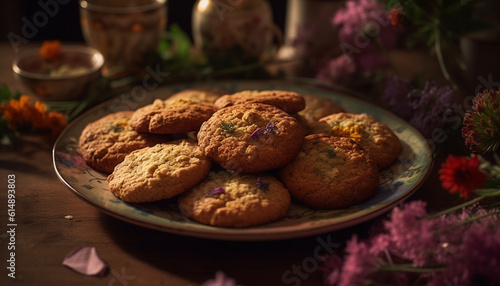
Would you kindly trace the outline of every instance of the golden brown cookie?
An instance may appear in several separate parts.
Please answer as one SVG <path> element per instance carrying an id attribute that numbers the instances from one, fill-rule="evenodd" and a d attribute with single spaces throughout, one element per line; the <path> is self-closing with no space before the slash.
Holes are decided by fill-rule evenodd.
<path id="1" fill-rule="evenodd" d="M 151 104 L 136 110 L 130 121 L 131 126 L 138 132 L 146 132 L 160 134 L 165 134 L 184 133 L 192 131 L 197 131 L 203 122 L 209 118 L 217 109 L 213 104 L 204 102 L 199 102 L 183 99 L 179 99 L 170 101 L 157 99 Z"/>
<path id="2" fill-rule="evenodd" d="M 126 156 L 123 162 L 117 165 L 113 173 L 107 177 L 109 190 L 117 197 L 126 202 L 136 203 L 151 202 L 173 197 L 183 192 L 192 187 L 204 179 L 209 172 L 211 167 L 211 160 L 204 156 L 194 140 L 185 139 L 181 140 L 177 140 L 137 150 Z"/>
<path id="3" fill-rule="evenodd" d="M 368 153 L 372 155 L 379 169 L 385 168 L 391 165 L 396 159 L 400 153 L 402 148 L 400 140 L 388 126 L 378 121 L 372 117 L 366 114 L 336 113 L 325 117 L 319 120 L 319 124 L 315 126 L 313 133 L 325 133 L 334 136 L 348 137 L 363 147 Z"/>
<path id="4" fill-rule="evenodd" d="M 226 171 L 211 172 L 206 179 L 192 189 L 182 194 L 178 199 L 178 203 L 182 213 L 188 217 L 198 222 L 214 226 L 225 227 L 248 227 L 263 224 L 280 219 L 285 216 L 290 206 L 291 200 L 290 195 L 281 182 L 272 176 L 268 175 L 256 175 L 232 174 Z"/>
<path id="5" fill-rule="evenodd" d="M 254 103 L 250 104 L 241 104 L 220 109 L 208 120 L 203 124 L 197 136 L 200 147 L 204 154 L 228 170 L 246 173 L 255 173 L 280 167 L 291 161 L 299 151 L 303 141 L 304 133 L 302 128 L 295 118 L 276 107 L 267 104 Z"/>
<path id="6" fill-rule="evenodd" d="M 379 184 L 379 175 L 377 167 L 372 157 L 357 144 L 348 138 L 342 137 L 335 137 L 324 134 L 315 134 L 306 136 L 303 148 L 292 162 L 280 170 L 280 178 L 293 197 L 311 207 L 321 209 L 344 208 L 365 201 L 375 193 Z"/>
<path id="7" fill-rule="evenodd" d="M 288 113 L 292 114 L 304 109 L 305 107 L 305 101 L 301 94 L 289 91 L 271 90 L 257 91 L 253 91 L 243 91 L 228 95 L 225 95 L 216 100 L 215 104 L 218 108 L 222 108 L 239 104 L 250 103 L 262 103 L 272 105 L 277 107 Z"/>
<path id="8" fill-rule="evenodd" d="M 196 102 L 200 102 L 213 103 L 222 95 L 227 94 L 223 90 L 216 88 L 197 88 L 195 89 L 187 89 L 174 94 L 167 99 L 166 98 L 166 102 L 170 102 L 175 101 L 180 99 L 189 100 Z"/>
<path id="9" fill-rule="evenodd" d="M 124 160 L 125 156 L 135 150 L 165 142 L 169 140 L 169 137 L 150 134 L 137 133 L 129 124 L 129 120 L 134 111 L 124 111 L 110 114 L 88 124 L 83 130 L 79 139 L 79 150 L 85 162 L 94 169 L 102 172 L 111 173 L 117 164 Z"/>
<path id="10" fill-rule="evenodd" d="M 303 95 L 305 102 L 305 109 L 299 112 L 297 118 L 301 124 L 305 127 L 308 132 L 313 129 L 314 125 L 318 122 L 318 120 L 328 115 L 341 112 L 344 112 L 343 108 L 332 101 L 331 99 L 314 95 Z"/>

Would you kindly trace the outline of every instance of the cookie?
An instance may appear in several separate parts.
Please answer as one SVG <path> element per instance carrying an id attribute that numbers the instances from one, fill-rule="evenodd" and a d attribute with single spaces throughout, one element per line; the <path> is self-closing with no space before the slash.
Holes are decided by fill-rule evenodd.
<path id="1" fill-rule="evenodd" d="M 223 90 L 216 88 L 198 88 L 196 89 L 187 89 L 174 94 L 164 101 L 168 102 L 172 102 L 181 99 L 188 100 L 196 102 L 200 102 L 213 103 L 222 95 L 227 94 Z"/>
<path id="2" fill-rule="evenodd" d="M 192 187 L 204 179 L 209 172 L 211 167 L 211 160 L 204 156 L 194 140 L 184 139 L 169 142 L 137 150 L 126 156 L 122 163 L 118 164 L 112 174 L 107 177 L 109 190 L 117 197 L 125 202 L 136 203 L 152 202 L 174 197 Z"/>
<path id="3" fill-rule="evenodd" d="M 124 160 L 126 155 L 135 150 L 155 145 L 169 140 L 169 137 L 149 134 L 138 133 L 130 126 L 129 121 L 134 111 L 123 111 L 110 114 L 88 124 L 83 130 L 79 139 L 79 150 L 85 162 L 94 169 L 101 172 L 111 173 L 117 164 Z"/>
<path id="4" fill-rule="evenodd" d="M 379 175 L 377 167 L 372 157 L 357 144 L 348 138 L 342 137 L 335 137 L 323 134 L 306 135 L 303 147 L 293 162 L 282 168 L 279 172 L 281 181 L 295 199 L 313 208 L 320 209 L 328 209 L 345 208 L 364 201 L 374 195 L 379 185 Z"/>
<path id="5" fill-rule="evenodd" d="M 336 113 L 320 119 L 319 124 L 314 127 L 313 133 L 324 133 L 335 136 L 348 137 L 363 147 L 368 153 L 372 155 L 379 169 L 385 168 L 391 165 L 396 159 L 400 153 L 402 148 L 400 140 L 388 126 L 378 121 L 372 117 L 366 114 Z"/>
<path id="6" fill-rule="evenodd" d="M 301 148 L 304 136 L 303 130 L 297 120 L 285 112 L 276 107 L 267 104 L 253 103 L 251 104 L 241 104 L 224 108 L 217 111 L 201 127 L 197 135 L 198 142 L 203 153 L 226 169 L 237 172 L 250 173 L 255 173 L 280 167 L 291 161 Z"/>
<path id="7" fill-rule="evenodd" d="M 298 116 L 297 118 L 302 125 L 310 132 L 318 121 L 320 119 L 331 114 L 337 113 L 344 112 L 343 108 L 332 101 L 331 99 L 314 95 L 303 95 L 305 102 L 305 109 L 298 112 Z"/>
<path id="8" fill-rule="evenodd" d="M 206 179 L 192 189 L 182 194 L 178 199 L 178 204 L 182 213 L 188 217 L 198 222 L 214 226 L 225 227 L 249 227 L 263 224 L 280 219 L 286 215 L 291 203 L 291 199 L 288 191 L 274 176 L 266 175 L 232 174 L 226 171 L 211 172 Z"/>
<path id="9" fill-rule="evenodd" d="M 221 108 L 247 103 L 262 103 L 275 106 L 290 114 L 296 113 L 305 108 L 305 101 L 301 94 L 289 91 L 271 90 L 257 91 L 243 91 L 228 95 L 224 95 L 215 101 L 215 105 L 219 108 Z"/>
<path id="10" fill-rule="evenodd" d="M 203 122 L 207 120 L 217 109 L 213 104 L 204 102 L 198 102 L 186 99 L 168 100 L 163 100 L 157 99 L 151 104 L 136 110 L 132 116 L 130 122 L 131 126 L 138 132 L 145 132 L 159 134 L 165 134 L 184 133 L 192 131 L 197 131 Z"/>

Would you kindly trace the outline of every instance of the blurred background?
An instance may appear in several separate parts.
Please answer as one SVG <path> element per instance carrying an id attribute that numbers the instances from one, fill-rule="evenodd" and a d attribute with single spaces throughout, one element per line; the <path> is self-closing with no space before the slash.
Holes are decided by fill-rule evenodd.
<path id="1" fill-rule="evenodd" d="M 81 42 L 84 41 L 80 26 L 79 5 L 79 0 L 59 0 L 60 3 L 68 2 L 67 4 L 59 5 L 61 11 L 48 21 L 47 25 L 41 28 L 31 40 L 38 41 L 59 39 L 58 40 Z M 5 0 L 0 2 L 0 41 L 8 41 L 7 34 L 11 32 L 21 36 L 21 29 L 24 24 L 22 20 L 23 17 L 31 21 L 36 13 L 41 9 L 38 3 L 40 1 L 44 3 L 58 0 Z M 168 24 L 177 23 L 186 33 L 191 34 L 191 14 L 195 0 L 168 0 Z M 279 27 L 283 29 L 285 21 L 286 9 L 287 0 L 275 0 L 269 1 L 273 9 L 274 21 Z"/>

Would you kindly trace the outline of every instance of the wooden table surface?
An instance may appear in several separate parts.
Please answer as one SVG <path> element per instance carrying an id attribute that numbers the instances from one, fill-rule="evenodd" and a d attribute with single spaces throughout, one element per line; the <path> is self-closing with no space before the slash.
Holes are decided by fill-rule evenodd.
<path id="1" fill-rule="evenodd" d="M 199 285 L 208 279 L 213 278 L 216 271 L 222 271 L 243 285 L 322 285 L 322 272 L 313 261 L 315 249 L 323 244 L 319 240 L 342 245 L 355 233 L 362 237 L 374 222 L 370 221 L 343 230 L 310 237 L 277 241 L 251 242 L 238 242 L 203 239 L 176 235 L 148 229 L 118 220 L 101 212 L 76 196 L 60 182 L 53 168 L 51 152 L 54 140 L 42 134 L 22 133 L 11 147 L 0 146 L 0 231 L 0 262 L 1 268 L 0 285 L 121 285 L 125 286 L 142 285 Z M 79 274 L 63 266 L 62 262 L 67 253 L 80 246 L 95 246 L 100 257 L 108 263 L 110 271 L 103 277 L 90 277 Z M 16 185 L 15 221 L 17 225 L 15 235 L 16 279 L 7 278 L 6 261 L 9 257 L 8 244 L 10 239 L 6 235 L 8 221 L 7 210 L 7 183 L 9 174 L 15 175 Z M 439 185 L 435 167 L 427 181 L 410 199 L 422 199 L 428 201 L 430 209 L 439 208 L 444 202 L 449 203 L 450 197 Z M 0 82 L 7 83 L 11 89 L 26 91 L 14 78 L 11 71 L 11 63 L 15 54 L 13 49 L 8 43 L 0 44 Z M 436 161 L 441 161 L 445 154 L 441 154 Z M 66 219 L 67 214 L 73 216 L 72 220 Z"/>

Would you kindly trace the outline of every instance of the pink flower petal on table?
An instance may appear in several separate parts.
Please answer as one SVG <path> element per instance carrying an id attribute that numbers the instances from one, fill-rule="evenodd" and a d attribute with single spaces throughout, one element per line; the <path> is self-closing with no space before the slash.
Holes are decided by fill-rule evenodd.
<path id="1" fill-rule="evenodd" d="M 108 267 L 106 263 L 99 257 L 96 251 L 95 247 L 86 246 L 73 249 L 67 254 L 63 261 L 63 265 L 81 274 L 91 276 L 103 276 L 106 274 Z"/>

